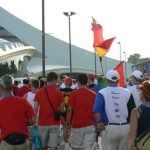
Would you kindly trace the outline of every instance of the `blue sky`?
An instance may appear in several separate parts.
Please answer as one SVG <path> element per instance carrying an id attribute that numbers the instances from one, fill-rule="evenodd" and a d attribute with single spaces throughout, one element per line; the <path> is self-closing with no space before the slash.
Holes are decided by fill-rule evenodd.
<path id="1" fill-rule="evenodd" d="M 64 11 L 73 11 L 77 13 L 77 14 L 71 17 L 71 26 L 72 44 L 86 49 L 90 51 L 94 51 L 93 46 L 93 34 L 91 30 L 91 17 L 93 16 L 103 27 L 103 33 L 105 39 L 110 38 L 114 36 L 117 37 L 114 42 L 110 50 L 106 56 L 120 60 L 120 51 L 118 42 L 120 42 L 122 51 L 126 51 L 127 57 L 132 54 L 137 53 L 141 54 L 142 57 L 146 57 L 150 56 L 150 24 L 149 20 L 150 16 L 149 1 L 147 0 L 45 0 L 45 27 L 47 33 L 54 33 L 51 35 L 68 42 L 68 19 L 63 14 Z M 41 30 L 41 0 L 0 0 L 0 6 L 13 14 L 19 18 Z M 125 57 L 122 52 L 122 61 Z"/>

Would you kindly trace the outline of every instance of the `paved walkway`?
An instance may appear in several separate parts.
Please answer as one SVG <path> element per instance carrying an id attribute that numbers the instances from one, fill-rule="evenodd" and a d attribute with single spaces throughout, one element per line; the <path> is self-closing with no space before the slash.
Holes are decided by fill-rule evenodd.
<path id="1" fill-rule="evenodd" d="M 100 137 L 98 142 L 99 144 L 99 148 L 95 148 L 94 150 L 102 150 L 101 145 L 101 139 Z M 62 145 L 57 149 L 60 150 L 64 150 L 64 143 L 62 143 Z M 68 150 L 73 150 L 71 148 Z M 82 150 L 82 149 L 81 148 L 81 150 Z"/>

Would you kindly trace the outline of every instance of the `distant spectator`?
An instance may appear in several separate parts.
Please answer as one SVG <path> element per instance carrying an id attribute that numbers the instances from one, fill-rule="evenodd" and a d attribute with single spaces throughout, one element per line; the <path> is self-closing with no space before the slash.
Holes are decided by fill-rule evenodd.
<path id="1" fill-rule="evenodd" d="M 127 87 L 131 92 L 134 98 L 134 99 L 136 106 L 137 107 L 141 105 L 142 103 L 140 96 L 141 93 L 139 89 L 138 88 L 138 87 L 141 83 L 143 79 L 143 73 L 141 71 L 137 70 L 133 71 L 130 77 L 130 82 L 131 86 L 129 87 Z"/>
<path id="2" fill-rule="evenodd" d="M 24 95 L 30 91 L 32 90 L 28 87 L 29 81 L 28 79 L 23 79 L 23 86 L 17 89 L 16 96 L 23 97 Z"/>
<path id="3" fill-rule="evenodd" d="M 16 97 L 18 87 L 19 81 L 17 80 L 14 81 L 13 93 Z"/>
<path id="4" fill-rule="evenodd" d="M 93 74 L 89 74 L 87 75 L 88 77 L 87 87 L 90 89 L 91 89 L 97 84 L 94 83 L 95 79 L 95 75 Z"/>
<path id="5" fill-rule="evenodd" d="M 74 90 L 71 88 L 72 84 L 73 81 L 71 77 L 67 77 L 64 79 L 65 87 L 66 88 L 60 88 L 60 92 L 61 90 L 64 97 L 64 101 L 66 109 L 67 109 L 68 105 L 68 100 L 70 93 Z M 65 147 L 66 149 L 64 150 L 69 150 L 68 137 L 68 133 L 65 125 L 64 127 L 64 135 Z M 66 120 L 66 113 L 62 116 L 64 116 L 64 120 Z"/>
<path id="6" fill-rule="evenodd" d="M 99 75 L 101 76 L 98 76 L 98 81 L 97 85 L 96 85 L 92 88 L 92 92 L 93 90 L 95 93 L 99 93 L 97 92 L 103 88 L 100 86 L 102 80 L 104 80 L 104 76 L 103 75 Z"/>
<path id="7" fill-rule="evenodd" d="M 39 80 L 35 78 L 36 79 L 31 79 L 31 91 L 25 94 L 24 96 L 25 100 L 26 98 L 29 103 L 30 103 L 33 108 L 34 108 L 34 103 L 35 95 L 38 90 L 40 86 L 40 84 Z M 31 134 L 29 141 L 29 150 L 32 150 L 32 146 L 33 142 L 32 136 Z"/>

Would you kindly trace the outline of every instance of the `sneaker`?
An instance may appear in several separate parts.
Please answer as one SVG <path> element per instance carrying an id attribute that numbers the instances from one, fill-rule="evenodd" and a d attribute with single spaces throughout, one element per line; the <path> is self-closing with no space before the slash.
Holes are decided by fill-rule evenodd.
<path id="1" fill-rule="evenodd" d="M 65 149 L 63 150 L 69 150 L 70 146 L 69 147 L 69 143 L 65 143 Z"/>

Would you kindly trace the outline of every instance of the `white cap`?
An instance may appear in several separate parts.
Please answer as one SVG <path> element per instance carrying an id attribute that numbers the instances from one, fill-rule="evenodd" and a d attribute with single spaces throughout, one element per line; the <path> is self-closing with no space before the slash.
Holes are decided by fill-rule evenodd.
<path id="1" fill-rule="evenodd" d="M 109 70 L 106 74 L 106 78 L 111 81 L 115 82 L 118 81 L 120 77 L 119 78 L 119 73 L 117 71 L 113 70 Z"/>
<path id="2" fill-rule="evenodd" d="M 138 79 L 142 79 L 143 77 L 143 73 L 141 71 L 137 70 L 136 70 L 132 72 L 131 77 L 134 77 Z"/>

